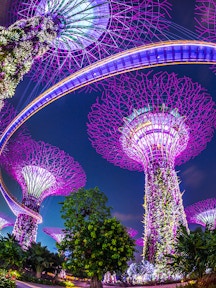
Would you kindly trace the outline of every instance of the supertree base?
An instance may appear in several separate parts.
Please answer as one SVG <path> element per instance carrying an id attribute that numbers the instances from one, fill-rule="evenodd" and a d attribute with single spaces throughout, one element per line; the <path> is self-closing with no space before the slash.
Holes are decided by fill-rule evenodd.
<path id="1" fill-rule="evenodd" d="M 20 214 L 17 219 L 14 226 L 13 233 L 16 239 L 24 250 L 27 250 L 29 246 L 30 246 L 32 242 L 36 242 L 37 230 L 38 227 L 37 220 L 28 215 L 24 214 Z"/>

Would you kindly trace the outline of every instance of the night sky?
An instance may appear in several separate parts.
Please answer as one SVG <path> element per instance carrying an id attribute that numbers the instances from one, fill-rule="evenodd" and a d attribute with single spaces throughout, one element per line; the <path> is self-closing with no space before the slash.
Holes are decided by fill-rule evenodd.
<path id="1" fill-rule="evenodd" d="M 99 94 L 87 94 L 83 92 L 79 93 L 69 94 L 51 104 L 39 112 L 26 122 L 29 130 L 33 139 L 37 140 L 41 140 L 56 146 L 73 156 L 83 167 L 87 176 L 87 183 L 85 188 L 88 189 L 97 186 L 106 194 L 109 200 L 108 203 L 113 208 L 112 212 L 125 226 L 137 229 L 139 233 L 136 238 L 141 237 L 143 232 L 143 226 L 142 222 L 143 218 L 144 173 L 128 171 L 115 166 L 104 159 L 92 148 L 86 130 L 87 116 L 91 106 Z M 185 191 L 183 198 L 184 206 L 212 197 L 216 196 L 216 133 L 214 137 L 207 147 L 199 156 L 176 168 L 182 181 L 180 185 L 181 191 Z M 216 102 L 216 75 L 209 69 L 209 65 L 179 65 L 159 68 L 154 68 L 155 72 L 162 71 L 175 72 L 181 77 L 185 75 L 193 79 L 194 82 L 199 82 L 202 86 L 206 88 Z M 61 207 L 58 203 L 63 201 L 64 197 L 49 197 L 42 204 L 40 212 L 43 217 L 43 222 L 39 227 L 37 240 L 48 246 L 49 250 L 54 250 L 55 242 L 51 237 L 45 234 L 42 230 L 43 227 L 63 227 L 63 220 L 61 219 L 60 212 Z M 180 0 L 173 1 L 172 21 L 177 23 L 189 29 L 194 30 L 194 25 L 193 15 L 195 1 Z M 36 84 L 31 82 L 30 78 L 25 77 L 23 82 L 18 86 L 15 96 L 9 101 L 20 111 L 34 97 L 39 95 L 41 87 L 34 89 Z M 7 186 L 14 195 L 21 201 L 21 191 L 18 184 L 5 175 L 5 179 Z M 2 196 L 0 195 L 1 211 L 14 218 L 13 214 L 7 206 Z M 11 227 L 2 230 L 2 234 L 13 231 Z M 148 72 L 145 69 L 143 73 Z"/>

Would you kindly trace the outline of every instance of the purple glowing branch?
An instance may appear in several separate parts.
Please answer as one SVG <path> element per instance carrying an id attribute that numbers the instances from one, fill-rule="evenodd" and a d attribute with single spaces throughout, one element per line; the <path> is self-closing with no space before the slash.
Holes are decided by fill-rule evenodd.
<path id="1" fill-rule="evenodd" d="M 136 238 L 135 244 L 138 246 L 143 247 L 144 246 L 144 242 L 143 238 L 138 238 L 137 240 Z"/>
<path id="2" fill-rule="evenodd" d="M 15 225 L 14 224 L 14 220 L 9 218 L 8 216 L 7 216 L 2 213 L 0 213 L 0 230 L 1 230 L 6 227 L 11 226 Z"/>
<path id="3" fill-rule="evenodd" d="M 98 60 L 128 48 L 151 42 L 161 37 L 168 25 L 165 19 L 170 17 L 169 13 L 171 6 L 168 0 L 159 1 L 157 0 L 107 0 L 77 0 L 73 1 L 55 0 L 31 0 L 27 2 L 16 0 L 13 6 L 13 13 L 15 20 L 20 19 L 31 18 L 37 16 L 43 18 L 52 17 L 55 24 L 59 26 L 57 38 L 52 43 L 48 52 L 42 58 L 38 58 L 33 69 L 32 78 L 38 81 L 38 75 L 43 75 L 40 80 L 49 82 L 54 75 L 53 70 L 58 72 L 56 76 L 60 78 L 64 75 L 72 72 Z"/>
<path id="4" fill-rule="evenodd" d="M 121 127 L 129 125 L 130 117 L 140 113 L 141 109 L 145 109 L 155 113 L 164 110 L 164 114 L 172 114 L 181 115 L 185 124 L 177 123 L 176 131 L 182 127 L 181 132 L 183 136 L 188 130 L 188 143 L 185 150 L 181 152 L 181 147 L 184 141 L 184 137 L 178 144 L 175 150 L 168 151 L 167 157 L 175 160 L 175 165 L 180 165 L 199 154 L 206 147 L 206 143 L 210 141 L 213 135 L 215 119 L 216 120 L 215 105 L 210 96 L 198 83 L 193 83 L 189 77 L 178 78 L 175 74 L 159 73 L 152 75 L 152 73 L 144 74 L 137 72 L 134 74 L 128 73 L 119 77 L 113 77 L 108 81 L 102 81 L 95 85 L 105 91 L 102 96 L 102 100 L 98 99 L 96 103 L 92 106 L 92 111 L 89 115 L 88 133 L 93 146 L 99 154 L 109 161 L 120 167 L 132 170 L 143 171 L 143 165 L 148 165 L 148 159 L 141 159 L 140 156 L 129 157 L 126 152 L 126 148 L 122 149 L 121 138 L 122 136 Z M 162 118 L 155 119 L 151 118 L 150 121 L 156 123 L 162 121 Z M 190 95 L 190 103 L 187 96 Z M 167 123 L 168 127 L 171 124 Z M 160 139 L 155 139 L 156 142 Z"/>
<path id="5" fill-rule="evenodd" d="M 138 234 L 138 231 L 137 230 L 130 227 L 126 229 L 128 230 L 127 231 L 130 237 L 133 238 Z"/>
<path id="6" fill-rule="evenodd" d="M 196 0 L 195 14 L 196 28 L 197 31 L 200 37 L 200 39 L 204 39 L 207 41 L 211 42 L 215 42 L 216 40 L 216 25 L 215 20 L 216 2 L 213 0 Z"/>
<path id="7" fill-rule="evenodd" d="M 50 236 L 58 243 L 59 243 L 63 240 L 65 236 L 64 232 L 62 228 L 52 227 L 46 227 L 42 229 L 44 230 L 43 231 Z"/>
<path id="8" fill-rule="evenodd" d="M 210 42 L 216 43 L 216 24 L 215 20 L 216 2 L 213 0 L 196 0 L 195 14 L 196 30 L 200 38 Z M 216 72 L 216 66 L 214 65 L 210 67 L 212 69 L 215 74 Z"/>
<path id="9" fill-rule="evenodd" d="M 21 185 L 23 194 L 23 199 L 29 199 L 29 197 L 37 200 L 37 206 L 48 196 L 53 195 L 67 195 L 72 192 L 77 190 L 85 185 L 86 178 L 83 170 L 79 164 L 70 156 L 56 147 L 50 145 L 43 142 L 37 142 L 30 139 L 28 141 L 15 143 L 9 147 L 10 151 L 10 156 L 4 164 L 6 171 Z"/>
<path id="10" fill-rule="evenodd" d="M 206 225 L 210 225 L 211 228 L 214 229 L 216 228 L 216 198 L 211 198 L 209 199 L 208 199 L 195 203 L 192 205 L 185 208 L 185 211 L 187 218 L 188 223 L 194 223 L 199 224 L 205 227 Z"/>
<path id="11" fill-rule="evenodd" d="M 8 125 L 11 121 L 11 120 L 15 118 L 16 114 L 16 112 L 12 105 L 5 101 L 3 106 L 0 111 L 0 136 L 4 130 Z"/>

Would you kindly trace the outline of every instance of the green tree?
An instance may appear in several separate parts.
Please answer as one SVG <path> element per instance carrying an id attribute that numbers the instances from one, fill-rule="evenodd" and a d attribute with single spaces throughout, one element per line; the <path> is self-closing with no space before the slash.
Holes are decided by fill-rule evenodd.
<path id="1" fill-rule="evenodd" d="M 104 274 L 108 271 L 112 272 L 117 271 L 122 272 L 126 270 L 127 266 L 127 261 L 132 260 L 135 249 L 134 240 L 131 239 L 127 232 L 125 227 L 117 220 L 111 217 L 110 208 L 106 206 L 107 198 L 98 188 L 88 190 L 80 189 L 77 193 L 73 193 L 67 197 L 62 207 L 62 216 L 65 221 L 65 229 L 66 235 L 64 239 L 58 246 L 60 250 L 70 252 L 66 262 L 66 268 L 72 272 L 76 276 L 84 275 L 91 278 L 91 288 L 102 287 L 101 281 Z"/>
<path id="2" fill-rule="evenodd" d="M 6 238 L 1 236 L 0 241 L 0 264 L 1 268 L 8 269 L 15 269 L 19 270 L 22 269 L 25 258 L 25 253 L 22 249 L 18 242 L 13 235 L 7 234 Z"/>
<path id="3" fill-rule="evenodd" d="M 192 274 L 198 278 L 201 278 L 206 273 L 206 269 L 211 269 L 212 271 L 216 271 L 216 257 L 215 253 L 216 249 L 216 230 L 211 230 L 207 227 L 203 232 L 201 228 L 197 229 L 188 233 L 186 227 L 181 227 L 178 238 L 177 239 L 178 241 L 176 245 L 176 255 L 167 255 L 172 261 L 171 265 L 175 272 L 180 272 L 186 276 L 190 276 Z"/>
<path id="4" fill-rule="evenodd" d="M 41 278 L 41 274 L 44 270 L 45 271 L 51 270 L 54 271 L 59 269 L 62 263 L 62 260 L 59 256 L 58 260 L 56 254 L 52 253 L 48 250 L 46 246 L 41 246 L 41 245 L 40 241 L 39 243 L 32 243 L 31 245 L 26 252 L 27 253 L 26 266 L 36 273 L 36 278 Z"/>

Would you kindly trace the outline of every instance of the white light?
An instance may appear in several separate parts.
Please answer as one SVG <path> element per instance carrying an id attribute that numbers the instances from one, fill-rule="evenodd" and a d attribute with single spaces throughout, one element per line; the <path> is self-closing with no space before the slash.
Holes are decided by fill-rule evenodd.
<path id="1" fill-rule="evenodd" d="M 39 198 L 44 191 L 45 191 L 54 185 L 56 181 L 54 176 L 47 170 L 38 166 L 33 165 L 29 165 L 22 168 L 22 174 L 25 180 L 27 186 L 28 192 L 28 194 L 34 196 L 35 198 Z"/>
<path id="2" fill-rule="evenodd" d="M 36 8 L 35 15 L 44 15 L 49 14 L 58 15 L 58 17 L 62 18 L 62 29 L 59 36 L 52 44 L 60 49 L 65 50 L 79 50 L 84 48 L 90 45 L 98 40 L 102 34 L 106 31 L 110 18 L 110 14 L 109 5 L 107 0 L 74 0 L 70 1 L 56 0 L 42 0 Z"/>

